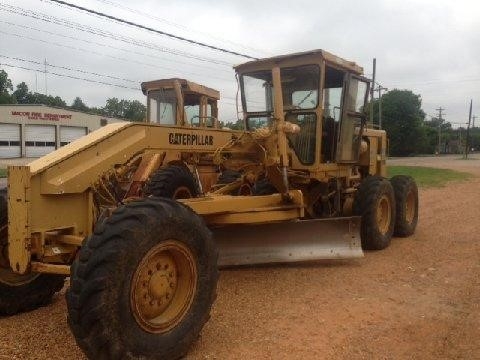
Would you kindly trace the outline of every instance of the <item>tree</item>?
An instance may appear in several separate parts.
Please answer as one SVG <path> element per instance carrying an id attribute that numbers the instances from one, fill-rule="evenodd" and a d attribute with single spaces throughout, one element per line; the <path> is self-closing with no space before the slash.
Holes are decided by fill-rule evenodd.
<path id="1" fill-rule="evenodd" d="M 105 115 L 112 117 L 123 117 L 123 101 L 119 101 L 118 98 L 113 97 L 115 98 L 111 98 L 107 99 L 105 107 L 103 108 Z"/>
<path id="2" fill-rule="evenodd" d="M 9 92 L 13 90 L 13 86 L 11 81 L 8 76 L 7 71 L 6 73 L 3 69 L 1 70 L 0 71 L 0 104 L 11 104 L 16 102 L 16 100 L 14 96 L 10 94 L 11 93 Z"/>
<path id="3" fill-rule="evenodd" d="M 90 107 L 89 110 L 90 113 L 95 114 L 102 115 L 102 116 L 106 115 L 104 109 L 101 107 Z"/>
<path id="4" fill-rule="evenodd" d="M 145 120 L 146 114 L 146 106 L 141 103 L 141 102 L 137 100 L 132 100 L 134 101 L 125 101 L 124 118 L 128 119 L 135 122 L 141 122 Z"/>
<path id="5" fill-rule="evenodd" d="M 8 76 L 7 71 L 6 73 L 3 69 L 1 70 L 0 71 L 0 93 L 5 93 L 10 91 L 13 90 L 13 86 L 11 81 Z"/>
<path id="6" fill-rule="evenodd" d="M 108 98 L 105 106 L 103 109 L 104 114 L 111 117 L 115 117 L 124 118 L 133 121 L 142 121 L 145 119 L 146 111 L 146 107 L 140 102 L 136 100 L 132 101 L 126 100 L 120 100 L 117 98 Z"/>
<path id="7" fill-rule="evenodd" d="M 434 154 L 438 149 L 438 125 L 432 124 L 432 122 L 425 122 L 424 125 L 424 132 L 426 137 L 426 141 L 423 148 L 422 153 Z"/>
<path id="8" fill-rule="evenodd" d="M 242 130 L 245 128 L 244 124 L 244 120 L 240 119 L 234 122 L 232 121 L 225 122 L 227 123 L 220 122 L 221 127 L 225 127 L 229 128 L 233 130 Z"/>
<path id="9" fill-rule="evenodd" d="M 17 103 L 22 104 L 28 104 L 29 102 L 29 95 L 30 95 L 28 87 L 26 83 L 22 82 L 16 86 L 16 89 L 13 94 L 16 99 Z"/>
<path id="10" fill-rule="evenodd" d="M 89 110 L 88 106 L 84 104 L 84 103 L 80 97 L 76 97 L 73 101 L 71 107 L 72 109 L 85 112 L 88 112 Z"/>
<path id="11" fill-rule="evenodd" d="M 28 98 L 28 103 L 31 104 L 43 104 L 48 106 L 61 107 L 67 107 L 66 103 L 63 99 L 58 96 L 53 97 L 53 96 L 37 93 L 29 93 Z"/>
<path id="12" fill-rule="evenodd" d="M 41 104 L 50 106 L 66 108 L 68 104 L 60 97 L 30 92 L 26 83 L 22 82 L 17 85 L 15 91 L 11 94 L 13 87 L 12 82 L 5 71 L 0 69 L 0 104 Z M 146 106 L 137 100 L 133 101 L 115 98 L 109 98 L 103 108 L 98 108 L 94 107 L 90 108 L 86 105 L 80 97 L 75 97 L 70 108 L 81 111 L 94 113 L 98 115 L 122 118 L 134 121 L 144 121 L 146 114 Z"/>
<path id="13" fill-rule="evenodd" d="M 401 90 L 395 89 L 384 94 L 381 99 L 382 103 L 382 120 L 383 128 L 387 131 L 387 135 L 389 139 L 389 145 L 390 155 L 397 156 L 408 156 L 424 152 L 428 147 L 427 133 L 423 125 L 425 114 L 421 108 L 421 97 L 409 90 Z M 374 122 L 378 123 L 378 100 L 374 101 Z"/>

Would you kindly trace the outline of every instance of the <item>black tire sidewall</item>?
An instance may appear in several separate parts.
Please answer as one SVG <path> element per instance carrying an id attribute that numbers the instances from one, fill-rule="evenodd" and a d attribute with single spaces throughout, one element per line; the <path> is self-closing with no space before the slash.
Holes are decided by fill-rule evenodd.
<path id="1" fill-rule="evenodd" d="M 1 226 L 7 223 L 8 219 L 7 214 L 7 190 L 6 188 L 2 188 L 1 190 L 0 188 L 0 226 Z"/>
<path id="2" fill-rule="evenodd" d="M 255 195 L 270 195 L 278 192 L 278 190 L 268 181 L 269 180 L 265 178 L 259 180 L 254 184 L 253 193 Z"/>
<path id="3" fill-rule="evenodd" d="M 232 170 L 226 169 L 227 170 L 223 170 L 219 177 L 218 176 L 217 184 L 221 184 L 225 185 L 234 182 L 239 179 L 242 175 L 240 172 Z"/>
<path id="4" fill-rule="evenodd" d="M 362 216 L 361 229 L 361 236 L 362 248 L 366 250 L 380 250 L 389 246 L 393 235 L 396 215 L 395 198 L 393 188 L 388 180 L 378 176 L 370 176 L 363 181 L 358 190 L 355 202 L 355 214 Z M 376 216 L 379 202 L 384 195 L 387 196 L 390 206 L 390 223 L 387 233 L 382 233 L 379 228 Z"/>
<path id="5" fill-rule="evenodd" d="M 64 285 L 65 276 L 61 275 L 40 274 L 27 283 L 17 286 L 13 286 L 0 283 L 0 314 L 12 315 L 19 312 L 32 310 L 50 303 L 54 294 L 62 289 Z"/>
<path id="6" fill-rule="evenodd" d="M 212 286 L 212 282 L 207 277 L 199 275 L 210 272 L 208 254 L 198 245 L 203 242 L 199 233 L 200 229 L 196 229 L 180 221 L 171 220 L 168 225 L 152 222 L 142 242 L 133 251 L 129 251 L 126 264 L 122 269 L 124 273 L 116 277 L 118 285 L 122 290 L 118 293 L 120 314 L 119 323 L 121 331 L 122 342 L 129 343 L 128 348 L 147 349 L 154 343 L 163 349 L 167 350 L 182 341 L 186 341 L 187 347 L 190 343 L 189 335 L 196 326 L 195 315 L 202 313 L 207 305 L 200 295 L 203 290 Z M 145 331 L 139 326 L 131 311 L 130 295 L 132 280 L 128 275 L 134 273 L 139 263 L 150 249 L 161 242 L 170 239 L 174 239 L 188 246 L 194 253 L 198 273 L 197 282 L 197 290 L 191 306 L 179 326 L 164 334 L 160 337 L 156 334 L 152 334 Z M 176 227 L 181 228 L 185 231 L 180 236 L 178 231 L 171 231 Z M 162 240 L 151 235 L 162 233 Z M 154 351 L 159 355 L 158 349 Z"/>
<path id="7" fill-rule="evenodd" d="M 419 205 L 418 196 L 418 188 L 415 181 L 412 177 L 404 175 L 399 175 L 392 177 L 391 182 L 395 193 L 396 209 L 396 218 L 394 234 L 396 236 L 404 237 L 412 235 L 415 231 L 418 221 L 418 209 Z M 413 190 L 415 201 L 414 216 L 412 221 L 408 222 L 406 219 L 406 204 L 408 193 Z"/>
<path id="8" fill-rule="evenodd" d="M 178 203 L 170 200 L 170 205 L 182 210 L 165 217 L 159 217 L 149 214 L 147 222 L 140 226 L 138 221 L 128 218 L 121 225 L 124 229 L 123 234 L 133 235 L 133 239 L 119 239 L 118 243 L 107 248 L 112 251 L 108 258 L 107 265 L 94 270 L 109 274 L 108 286 L 100 296 L 100 303 L 106 304 L 100 318 L 102 331 L 107 331 L 110 344 L 120 348 L 119 353 L 121 357 L 146 358 L 177 358 L 185 354 L 205 323 L 215 296 L 218 272 L 217 267 L 217 252 L 210 232 L 201 219 L 193 211 Z M 192 303 L 180 323 L 169 332 L 158 334 L 146 332 L 137 322 L 131 308 L 131 287 L 134 275 L 138 265 L 151 248 L 166 240 L 176 240 L 187 246 L 194 256 L 198 274 L 195 294 Z M 91 358 L 96 357 L 101 349 L 91 349 L 80 341 L 79 343 Z M 105 226 L 104 234 L 118 233 L 118 229 L 111 227 L 108 221 L 100 226 Z M 166 201 L 166 199 L 148 198 L 149 202 L 159 200 Z M 94 252 L 90 261 L 96 263 Z M 73 326 L 74 330 L 80 331 L 77 327 Z M 119 208 L 120 213 L 126 209 Z M 111 241 L 116 241 L 114 235 Z M 135 218 L 135 211 L 131 214 Z"/>
<path id="9" fill-rule="evenodd" d="M 147 194 L 158 197 L 173 198 L 176 190 L 181 187 L 186 187 L 190 192 L 191 197 L 195 197 L 199 195 L 199 190 L 195 180 L 189 169 L 183 166 L 173 165 L 157 170 L 151 177 L 147 185 Z"/>

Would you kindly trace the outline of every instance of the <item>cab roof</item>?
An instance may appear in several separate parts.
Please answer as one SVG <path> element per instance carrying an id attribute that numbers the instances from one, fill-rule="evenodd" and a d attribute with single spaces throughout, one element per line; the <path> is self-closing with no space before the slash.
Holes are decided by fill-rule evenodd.
<path id="1" fill-rule="evenodd" d="M 322 59 L 326 61 L 326 63 L 358 75 L 363 75 L 363 68 L 358 65 L 354 62 L 347 60 L 321 49 L 317 49 L 308 51 L 282 55 L 250 61 L 234 67 L 235 71 L 240 72 L 253 71 L 271 68 L 276 65 L 288 64 L 288 66 L 295 65 L 296 62 L 304 64 L 307 59 L 320 62 Z"/>
<path id="2" fill-rule="evenodd" d="M 148 91 L 153 90 L 164 88 L 173 88 L 175 83 L 177 81 L 180 85 L 184 94 L 195 93 L 206 96 L 211 99 L 220 100 L 220 94 L 217 90 L 189 81 L 185 79 L 177 78 L 171 78 L 169 79 L 162 79 L 145 82 L 141 83 L 142 92 L 146 95 Z"/>

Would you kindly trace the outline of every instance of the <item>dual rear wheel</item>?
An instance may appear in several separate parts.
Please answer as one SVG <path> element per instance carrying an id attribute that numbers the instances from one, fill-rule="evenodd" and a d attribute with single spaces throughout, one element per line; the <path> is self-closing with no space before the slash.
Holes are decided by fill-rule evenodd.
<path id="1" fill-rule="evenodd" d="M 356 214 L 362 216 L 361 229 L 361 235 L 362 247 L 367 250 L 380 250 L 386 248 L 390 243 L 393 235 L 402 237 L 411 235 L 415 230 L 418 220 L 418 191 L 417 186 L 413 178 L 401 175 L 395 176 L 390 180 L 377 176 L 371 176 L 364 179 L 359 188 L 356 195 L 354 210 Z"/>

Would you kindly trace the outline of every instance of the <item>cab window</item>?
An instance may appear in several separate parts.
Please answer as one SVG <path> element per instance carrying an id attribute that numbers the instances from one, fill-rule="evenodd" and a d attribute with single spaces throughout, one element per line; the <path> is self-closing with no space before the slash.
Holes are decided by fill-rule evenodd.
<path id="1" fill-rule="evenodd" d="M 148 108 L 149 122 L 167 125 L 174 125 L 176 122 L 176 114 L 177 102 L 174 90 L 172 89 L 162 89 L 158 90 L 150 91 L 148 95 Z"/>

